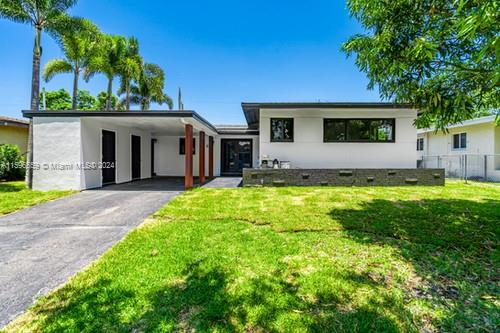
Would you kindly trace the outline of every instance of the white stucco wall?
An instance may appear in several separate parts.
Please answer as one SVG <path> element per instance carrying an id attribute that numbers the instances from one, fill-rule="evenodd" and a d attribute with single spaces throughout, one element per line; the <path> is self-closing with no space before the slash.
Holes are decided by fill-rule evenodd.
<path id="1" fill-rule="evenodd" d="M 179 140 L 182 136 L 154 136 L 157 140 L 154 153 L 155 157 L 155 164 L 154 169 L 157 176 L 184 176 L 185 164 L 185 156 L 179 154 Z M 193 157 L 193 175 L 197 177 L 199 168 L 198 166 L 199 154 L 199 138 L 195 136 L 196 142 L 196 153 Z M 208 149 L 207 151 L 207 157 L 208 155 Z"/>
<path id="2" fill-rule="evenodd" d="M 101 163 L 101 138 L 103 129 L 116 132 L 116 182 L 121 183 L 131 181 L 131 135 L 137 135 L 141 137 L 141 178 L 151 178 L 151 147 L 151 137 L 148 132 L 136 130 L 132 128 L 112 125 L 90 118 L 68 117 L 34 117 L 34 162 L 42 166 L 41 170 L 34 170 L 33 188 L 39 190 L 66 189 L 80 190 L 98 187 L 102 186 L 102 172 L 99 168 L 93 169 L 84 169 L 80 167 L 86 163 Z M 73 168 L 64 170 L 53 170 L 52 165 L 67 165 Z"/>
<path id="3" fill-rule="evenodd" d="M 79 118 L 53 117 L 54 118 L 35 117 L 33 120 L 33 160 L 36 165 L 40 165 L 41 169 L 33 169 L 33 188 L 36 190 L 52 190 L 56 189 L 65 190 L 81 190 L 81 171 L 76 167 L 81 161 L 81 124 Z M 57 170 L 53 168 L 56 166 L 68 166 L 68 170 Z"/>
<path id="4" fill-rule="evenodd" d="M 144 131 L 140 131 L 133 128 L 114 125 L 108 123 L 104 123 L 92 118 L 82 118 L 82 161 L 87 162 L 95 162 L 99 163 L 101 160 L 102 130 L 107 130 L 115 132 L 116 146 L 116 183 L 122 183 L 131 181 L 131 135 L 137 135 L 141 137 L 141 178 L 151 178 L 151 137 L 150 133 Z M 102 172 L 99 168 L 95 170 L 85 170 L 82 175 L 82 188 L 93 188 L 102 186 Z"/>
<path id="5" fill-rule="evenodd" d="M 260 109 L 260 159 L 264 155 L 268 155 L 270 159 L 290 161 L 291 167 L 306 168 L 416 168 L 416 130 L 413 124 L 417 114 L 416 110 L 393 110 L 339 109 L 320 110 L 316 109 L 286 110 L 276 110 Z M 323 143 L 323 118 L 396 118 L 395 143 Z M 294 143 L 276 143 L 270 142 L 270 118 L 294 118 Z"/>

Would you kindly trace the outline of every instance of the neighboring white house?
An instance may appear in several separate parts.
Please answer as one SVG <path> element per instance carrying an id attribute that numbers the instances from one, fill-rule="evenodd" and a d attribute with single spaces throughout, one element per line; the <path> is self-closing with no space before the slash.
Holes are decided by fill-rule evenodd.
<path id="1" fill-rule="evenodd" d="M 449 126 L 446 133 L 432 129 L 419 129 L 417 132 L 417 157 L 421 164 L 426 167 L 444 167 L 447 171 L 448 175 L 453 176 L 461 177 L 467 168 L 467 177 L 486 178 L 489 180 L 500 181 L 500 127 L 495 124 L 495 115 L 465 121 L 461 123 Z"/>
<path id="2" fill-rule="evenodd" d="M 190 188 L 193 176 L 201 178 L 225 175 L 240 175 L 243 168 L 259 167 L 264 159 L 284 161 L 292 168 L 416 168 L 416 156 L 415 147 L 417 134 L 413 124 L 418 112 L 406 105 L 387 103 L 241 103 L 248 125 L 213 125 L 193 111 L 180 110 L 176 111 L 24 111 L 26 117 L 33 118 L 34 130 L 34 171 L 33 185 L 35 189 L 74 189 L 79 190 L 99 187 L 109 183 L 120 183 L 157 176 L 185 176 L 186 186 Z M 185 154 L 189 147 L 194 147 L 192 154 Z"/>

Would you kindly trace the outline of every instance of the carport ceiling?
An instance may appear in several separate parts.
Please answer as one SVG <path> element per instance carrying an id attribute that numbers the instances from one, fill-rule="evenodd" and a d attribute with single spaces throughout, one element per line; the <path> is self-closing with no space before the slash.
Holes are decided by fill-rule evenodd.
<path id="1" fill-rule="evenodd" d="M 153 135 L 183 135 L 184 131 L 184 124 L 182 123 L 180 118 L 144 118 L 136 117 L 132 118 L 98 117 L 93 117 L 91 118 L 83 118 L 82 121 L 89 124 L 98 122 L 103 125 L 118 126 L 130 128 L 132 130 L 138 130 L 150 132 Z"/>
<path id="2" fill-rule="evenodd" d="M 94 117 L 90 118 L 82 118 L 82 121 L 89 123 L 96 121 L 104 125 L 109 124 L 109 125 L 118 126 L 149 132 L 154 136 L 183 136 L 185 133 L 185 123 L 191 123 L 193 126 L 193 133 L 198 134 L 201 124 L 193 123 L 193 119 L 177 118 L 155 117 L 109 117 Z"/>

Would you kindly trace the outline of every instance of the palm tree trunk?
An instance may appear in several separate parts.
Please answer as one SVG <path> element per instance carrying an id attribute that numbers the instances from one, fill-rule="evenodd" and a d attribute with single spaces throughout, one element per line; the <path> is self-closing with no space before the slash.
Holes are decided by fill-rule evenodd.
<path id="1" fill-rule="evenodd" d="M 78 89 L 79 71 L 78 64 L 75 64 L 74 76 L 73 85 L 72 107 L 72 110 L 76 111 L 77 109 Z"/>
<path id="2" fill-rule="evenodd" d="M 42 30 L 41 26 L 36 25 L 35 28 L 35 39 L 33 52 L 32 69 L 31 99 L 31 111 L 39 111 L 39 96 L 40 74 L 40 60 L 42 51 L 41 46 L 41 34 Z M 27 154 L 26 179 L 26 184 L 29 189 L 32 189 L 33 183 L 33 167 L 32 169 L 33 161 L 33 121 L 31 117 L 29 127 Z"/>
<path id="3" fill-rule="evenodd" d="M 126 103 L 126 110 L 127 112 L 130 108 L 130 83 L 128 80 L 126 83 L 126 95 L 125 99 Z"/>
<path id="4" fill-rule="evenodd" d="M 111 110 L 112 92 L 112 84 L 113 78 L 111 77 L 112 78 L 108 78 L 107 98 L 106 105 L 106 110 L 109 111 Z"/>

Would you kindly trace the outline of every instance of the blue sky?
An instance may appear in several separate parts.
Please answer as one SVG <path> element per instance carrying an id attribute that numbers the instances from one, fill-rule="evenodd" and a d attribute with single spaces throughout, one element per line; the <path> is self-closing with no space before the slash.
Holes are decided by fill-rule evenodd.
<path id="1" fill-rule="evenodd" d="M 347 59 L 339 46 L 353 34 L 362 31 L 358 23 L 349 17 L 345 2 L 337 0 L 296 1 L 292 0 L 212 1 L 144 1 L 122 0 L 82 0 L 71 10 L 71 14 L 88 18 L 97 24 L 103 32 L 127 36 L 134 35 L 139 39 L 142 57 L 147 61 L 159 64 L 167 72 L 166 92 L 176 100 L 178 87 L 182 88 L 185 108 L 195 110 L 213 123 L 244 123 L 240 102 L 285 101 L 379 101 L 378 92 L 366 90 L 367 81 L 365 75 L 359 72 L 352 58 Z M 1 19 L 0 24 L 0 78 L 0 114 L 21 118 L 21 110 L 29 106 L 33 28 Z M 42 65 L 52 58 L 61 57 L 62 53 L 49 36 L 44 35 Z M 87 83 L 81 82 L 80 87 L 95 94 L 106 89 L 106 80 L 100 74 Z M 71 75 L 62 75 L 41 86 L 49 90 L 71 87 Z"/>

